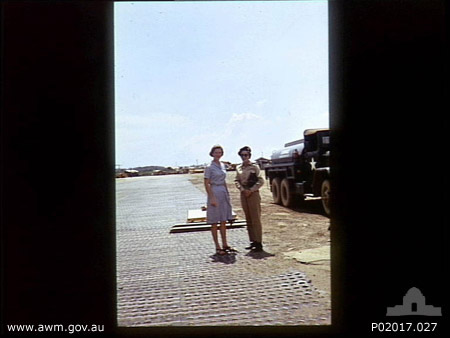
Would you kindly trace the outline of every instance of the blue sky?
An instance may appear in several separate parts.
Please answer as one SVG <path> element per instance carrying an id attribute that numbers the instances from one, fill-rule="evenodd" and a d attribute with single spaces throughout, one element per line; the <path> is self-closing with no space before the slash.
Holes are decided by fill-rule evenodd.
<path id="1" fill-rule="evenodd" d="M 208 152 L 214 144 L 220 144 L 226 149 L 222 160 L 238 163 L 237 150 L 247 144 L 253 149 L 253 159 L 262 156 L 269 158 L 273 150 L 281 148 L 285 143 L 301 138 L 304 129 L 328 126 L 328 18 L 326 1 L 182 1 L 178 2 L 118 2 L 114 3 L 115 17 L 115 82 L 116 162 L 122 169 L 150 165 L 181 166 L 211 162 Z"/>

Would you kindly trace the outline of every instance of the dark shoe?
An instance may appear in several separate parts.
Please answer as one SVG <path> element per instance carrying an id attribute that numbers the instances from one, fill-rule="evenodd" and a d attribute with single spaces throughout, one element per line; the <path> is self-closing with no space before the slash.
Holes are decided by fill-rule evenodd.
<path id="1" fill-rule="evenodd" d="M 229 252 L 233 253 L 238 252 L 237 250 L 231 247 L 227 246 L 228 247 L 225 247 L 222 249 L 228 253 L 231 253 Z"/>
<path id="2" fill-rule="evenodd" d="M 227 255 L 227 251 L 219 248 L 217 249 L 216 250 L 216 254 L 220 256 L 222 256 Z"/>
<path id="3" fill-rule="evenodd" d="M 251 250 L 255 249 L 256 245 L 255 247 L 255 242 L 251 242 L 250 244 L 251 245 L 245 248 L 247 250 Z"/>
<path id="4" fill-rule="evenodd" d="M 254 252 L 262 252 L 263 250 L 263 248 L 262 243 L 256 242 L 254 244 L 254 248 L 251 250 Z"/>

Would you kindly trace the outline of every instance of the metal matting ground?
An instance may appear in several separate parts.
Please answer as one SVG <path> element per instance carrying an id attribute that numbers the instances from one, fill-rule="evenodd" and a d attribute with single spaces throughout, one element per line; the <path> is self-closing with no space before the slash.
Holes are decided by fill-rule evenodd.
<path id="1" fill-rule="evenodd" d="M 205 203 L 206 195 L 189 182 L 187 174 L 174 176 L 144 177 L 117 180 L 116 191 L 117 248 L 118 326 L 153 326 L 262 325 L 293 325 L 329 323 L 329 315 L 321 313 L 318 318 L 307 317 L 305 309 L 317 306 L 318 292 L 302 271 L 287 271 L 281 274 L 255 273 L 251 266 L 271 256 L 268 252 L 249 254 L 244 248 L 248 243 L 247 229 L 243 228 L 227 230 L 229 242 L 241 252 L 225 256 L 216 256 L 210 231 L 169 234 L 170 228 L 174 224 L 185 221 L 187 210 L 198 208 Z"/>

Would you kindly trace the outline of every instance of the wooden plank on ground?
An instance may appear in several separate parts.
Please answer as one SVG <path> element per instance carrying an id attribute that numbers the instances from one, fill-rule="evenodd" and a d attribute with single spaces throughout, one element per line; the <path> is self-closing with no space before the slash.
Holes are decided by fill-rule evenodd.
<path id="1" fill-rule="evenodd" d="M 206 222 L 206 210 L 196 209 L 192 209 L 194 210 L 188 210 L 187 222 L 189 223 L 200 222 Z M 236 219 L 236 214 L 233 210 L 232 212 L 232 215 L 233 219 Z"/>
<path id="2" fill-rule="evenodd" d="M 204 225 L 209 225 L 205 222 L 196 222 L 194 223 L 184 223 L 176 224 L 172 227 L 185 227 L 189 226 Z M 236 220 L 238 221 L 233 221 L 233 224 L 238 225 L 242 225 L 240 224 L 246 225 L 246 220 Z M 227 223 L 229 223 L 228 221 Z"/>
<path id="3" fill-rule="evenodd" d="M 206 220 L 206 210 L 196 209 L 194 210 L 188 210 L 188 214 L 187 221 L 188 223 L 199 222 L 205 222 Z"/>
<path id="4" fill-rule="evenodd" d="M 191 223 L 193 224 L 177 225 L 173 226 L 170 231 L 170 233 L 192 232 L 197 231 L 206 231 L 211 229 L 211 225 L 205 223 L 201 224 Z M 235 222 L 237 223 L 228 224 L 226 225 L 227 229 L 238 228 L 240 228 L 246 226 L 246 222 L 238 222 L 240 223 Z"/>

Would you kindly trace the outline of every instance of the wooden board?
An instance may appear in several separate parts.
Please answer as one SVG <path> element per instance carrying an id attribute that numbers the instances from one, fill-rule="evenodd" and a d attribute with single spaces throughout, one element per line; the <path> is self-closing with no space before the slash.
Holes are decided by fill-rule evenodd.
<path id="1" fill-rule="evenodd" d="M 192 223 L 191 224 L 187 224 L 182 226 L 175 226 L 171 228 L 170 233 L 194 232 L 197 231 L 206 231 L 211 229 L 211 225 Z M 227 229 L 240 228 L 244 227 L 246 226 L 246 222 L 241 222 L 243 223 L 238 223 L 228 224 L 226 225 Z"/>
<path id="2" fill-rule="evenodd" d="M 197 222 L 193 223 L 181 223 L 173 225 L 173 227 L 185 227 L 192 226 L 209 225 L 205 222 Z M 232 223 L 228 222 L 225 224 L 230 225 L 246 225 L 246 220 L 244 219 L 242 220 L 234 220 Z"/>
<path id="3" fill-rule="evenodd" d="M 187 223 L 204 222 L 206 222 L 206 210 L 196 209 L 192 210 L 188 210 Z M 236 219 L 236 214 L 233 210 L 232 212 L 232 218 L 235 219 Z"/>
<path id="4" fill-rule="evenodd" d="M 189 223 L 198 222 L 205 222 L 206 220 L 206 210 L 204 211 L 200 209 L 197 209 L 193 210 L 188 210 L 187 222 Z"/>

